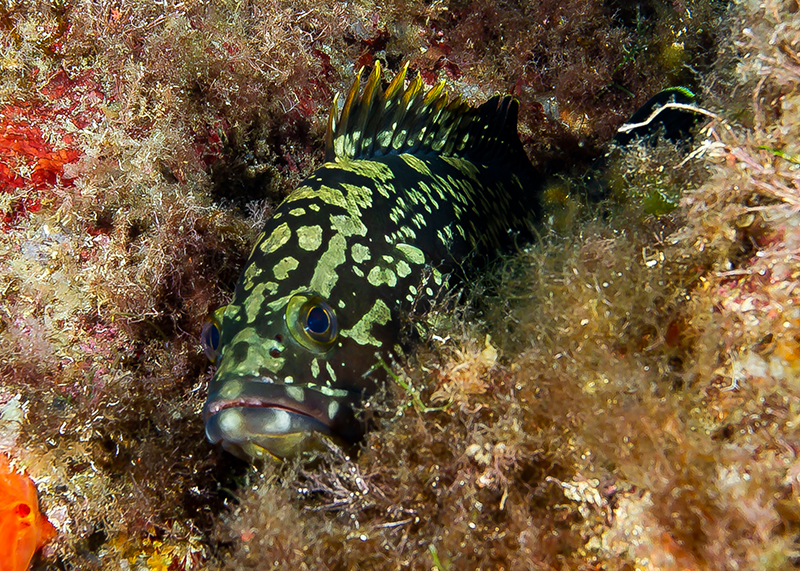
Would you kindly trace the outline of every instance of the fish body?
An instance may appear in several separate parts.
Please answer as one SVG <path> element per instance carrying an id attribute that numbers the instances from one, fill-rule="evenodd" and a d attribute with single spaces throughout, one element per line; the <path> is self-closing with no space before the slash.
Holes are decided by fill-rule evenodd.
<path id="1" fill-rule="evenodd" d="M 375 364 L 393 357 L 400 339 L 401 317 L 416 303 L 433 298 L 450 273 L 468 271 L 484 256 L 511 240 L 510 232 L 524 230 L 539 214 L 538 181 L 516 133 L 517 103 L 512 97 L 495 97 L 476 108 L 458 99 L 449 100 L 441 84 L 425 93 L 420 77 L 405 86 L 405 69 L 382 91 L 380 68 L 376 66 L 362 90 L 357 78 L 338 117 L 336 102 L 331 112 L 326 139 L 326 162 L 284 200 L 259 236 L 238 283 L 231 303 L 220 312 L 205 341 L 217 364 L 204 411 L 207 438 L 244 457 L 290 456 L 307 447 L 316 431 L 354 443 L 364 431 L 353 410 L 380 386 L 385 374 Z"/>
<path id="2" fill-rule="evenodd" d="M 55 536 L 55 529 L 40 511 L 35 485 L 27 475 L 16 472 L 10 467 L 7 456 L 0 455 L 0 571 L 24 571 L 28 569 L 35 552 L 42 547 Z"/>

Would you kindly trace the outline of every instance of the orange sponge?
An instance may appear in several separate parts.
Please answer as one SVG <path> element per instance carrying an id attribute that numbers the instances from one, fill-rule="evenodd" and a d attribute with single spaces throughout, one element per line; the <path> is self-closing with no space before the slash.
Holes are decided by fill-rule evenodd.
<path id="1" fill-rule="evenodd" d="M 7 456 L 0 454 L 0 571 L 26 571 L 35 552 L 55 536 L 56 530 L 40 511 L 35 485 L 27 474 L 15 472 L 11 467 Z"/>

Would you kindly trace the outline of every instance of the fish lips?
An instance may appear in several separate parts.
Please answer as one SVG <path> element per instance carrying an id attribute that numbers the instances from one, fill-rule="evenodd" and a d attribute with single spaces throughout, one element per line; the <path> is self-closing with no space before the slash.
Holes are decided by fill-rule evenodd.
<path id="1" fill-rule="evenodd" d="M 296 384 L 288 385 L 264 382 L 261 377 L 229 380 L 218 384 L 218 389 L 210 394 L 203 411 L 206 436 L 213 443 L 222 443 L 223 448 L 241 457 L 252 457 L 275 456 L 281 458 L 294 455 L 315 446 L 321 434 L 351 443 L 360 439 L 364 431 L 354 412 L 353 407 L 361 395 L 334 396 L 325 394 L 315 388 Z"/>

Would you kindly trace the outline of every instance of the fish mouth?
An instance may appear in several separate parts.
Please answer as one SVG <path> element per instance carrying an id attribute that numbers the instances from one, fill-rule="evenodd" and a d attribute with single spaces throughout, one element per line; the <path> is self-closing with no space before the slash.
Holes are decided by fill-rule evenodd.
<path id="1" fill-rule="evenodd" d="M 214 444 L 221 443 L 223 448 L 236 455 L 249 460 L 270 457 L 284 458 L 319 447 L 321 435 L 354 442 L 359 438 L 362 432 L 352 408 L 355 399 L 351 396 L 331 396 L 308 386 L 265 383 L 263 379 L 251 380 L 238 379 L 214 384 L 219 388 L 210 394 L 204 408 L 205 430 L 208 440 Z"/>

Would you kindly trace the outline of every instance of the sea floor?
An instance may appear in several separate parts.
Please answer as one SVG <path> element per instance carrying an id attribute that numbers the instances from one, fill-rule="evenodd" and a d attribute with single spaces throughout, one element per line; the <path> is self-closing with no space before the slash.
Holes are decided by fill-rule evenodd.
<path id="1" fill-rule="evenodd" d="M 98 2 L 6 3 L 0 11 L 0 445 L 36 482 L 42 509 L 59 534 L 34 561 L 33 569 L 540 569 L 735 570 L 795 568 L 800 560 L 800 127 L 800 13 L 796 0 L 720 2 L 497 2 L 325 3 L 303 2 Z M 475 105 L 498 93 L 512 93 L 520 101 L 520 138 L 542 176 L 547 213 L 537 241 L 505 254 L 426 318 L 430 326 L 383 391 L 366 405 L 375 425 L 357 454 L 331 446 L 311 465 L 291 462 L 252 467 L 206 443 L 200 414 L 212 370 L 197 339 L 207 316 L 229 300 L 252 243 L 275 206 L 322 162 L 326 118 L 334 94 L 346 91 L 357 69 L 379 61 L 391 77 L 406 64 L 430 86 L 440 81 Z M 605 159 L 602 202 L 587 199 L 583 176 L 605 150 L 617 127 L 653 94 L 670 85 L 686 85 L 698 93 L 696 134 L 682 145 L 632 146 Z"/>

